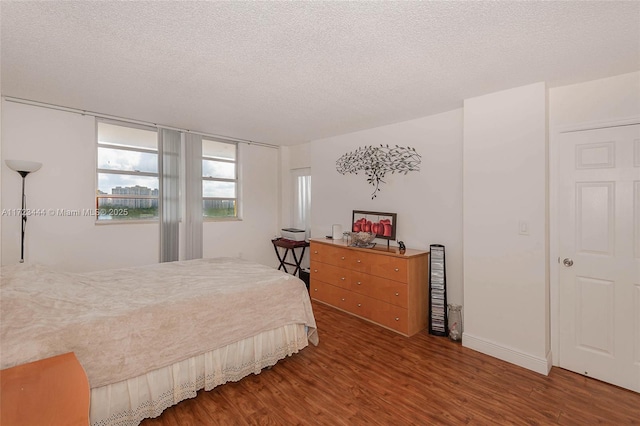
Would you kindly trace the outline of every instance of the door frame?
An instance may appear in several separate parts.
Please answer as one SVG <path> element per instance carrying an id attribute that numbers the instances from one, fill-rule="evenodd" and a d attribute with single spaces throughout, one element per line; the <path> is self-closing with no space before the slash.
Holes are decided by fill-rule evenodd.
<path id="1" fill-rule="evenodd" d="M 559 279 L 560 263 L 558 223 L 559 219 L 558 201 L 559 185 L 559 140 L 562 134 L 567 133 L 584 131 L 631 125 L 640 124 L 640 115 L 620 119 L 584 122 L 568 125 L 556 126 L 550 130 L 549 135 L 549 233 L 549 303 L 550 337 L 552 360 L 552 365 L 558 367 L 560 354 L 559 347 L 560 324 L 559 319 Z"/>

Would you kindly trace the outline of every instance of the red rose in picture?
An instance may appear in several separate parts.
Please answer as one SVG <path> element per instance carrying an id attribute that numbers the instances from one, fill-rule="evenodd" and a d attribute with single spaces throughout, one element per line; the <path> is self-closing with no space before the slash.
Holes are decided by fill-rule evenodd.
<path id="1" fill-rule="evenodd" d="M 382 228 L 381 230 L 380 228 L 380 234 L 386 236 L 391 236 L 392 228 L 391 221 L 388 219 L 384 219 L 379 222 Z"/>
<path id="2" fill-rule="evenodd" d="M 361 218 L 354 222 L 353 227 L 353 232 L 365 232 L 366 224 L 367 223 L 366 218 Z"/>

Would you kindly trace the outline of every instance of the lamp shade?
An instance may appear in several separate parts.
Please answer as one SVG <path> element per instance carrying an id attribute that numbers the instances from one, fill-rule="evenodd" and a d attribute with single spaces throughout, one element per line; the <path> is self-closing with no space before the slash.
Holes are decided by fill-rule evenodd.
<path id="1" fill-rule="evenodd" d="M 34 172 L 40 169 L 42 165 L 42 163 L 30 161 L 16 160 L 4 160 L 8 167 L 17 172 L 24 172 L 29 173 Z"/>

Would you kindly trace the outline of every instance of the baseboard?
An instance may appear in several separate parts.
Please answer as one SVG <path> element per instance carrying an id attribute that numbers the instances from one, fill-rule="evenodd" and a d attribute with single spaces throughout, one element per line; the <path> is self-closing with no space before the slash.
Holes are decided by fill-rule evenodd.
<path id="1" fill-rule="evenodd" d="M 551 352 L 547 353 L 545 358 L 536 357 L 526 353 L 521 352 L 512 348 L 505 347 L 493 342 L 485 340 L 463 332 L 462 342 L 463 346 L 494 357 L 536 372 L 547 376 L 552 366 L 552 357 Z"/>

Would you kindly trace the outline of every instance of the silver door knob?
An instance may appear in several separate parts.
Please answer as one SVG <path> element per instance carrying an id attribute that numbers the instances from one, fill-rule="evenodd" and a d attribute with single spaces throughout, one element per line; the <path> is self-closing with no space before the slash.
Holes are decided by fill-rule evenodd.
<path id="1" fill-rule="evenodd" d="M 565 258 L 563 261 L 563 265 L 567 267 L 571 267 L 573 264 L 574 263 L 572 259 L 568 258 Z"/>

